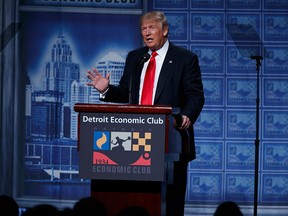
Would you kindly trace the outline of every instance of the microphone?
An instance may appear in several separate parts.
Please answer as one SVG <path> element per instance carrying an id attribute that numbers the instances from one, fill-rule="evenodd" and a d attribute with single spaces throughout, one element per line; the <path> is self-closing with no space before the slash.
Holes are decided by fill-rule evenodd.
<path id="1" fill-rule="evenodd" d="M 137 63 L 136 70 L 137 70 L 146 62 L 149 60 L 150 56 L 150 54 L 149 53 L 145 53 L 139 61 L 138 59 L 138 65 Z M 130 77 L 129 90 L 129 104 L 133 103 L 132 102 L 132 89 L 133 75 L 134 73 L 132 72 Z"/>
<path id="2" fill-rule="evenodd" d="M 143 58 L 139 61 L 138 66 L 140 66 L 149 60 L 150 56 L 150 54 L 149 53 L 145 53 L 142 57 Z"/>

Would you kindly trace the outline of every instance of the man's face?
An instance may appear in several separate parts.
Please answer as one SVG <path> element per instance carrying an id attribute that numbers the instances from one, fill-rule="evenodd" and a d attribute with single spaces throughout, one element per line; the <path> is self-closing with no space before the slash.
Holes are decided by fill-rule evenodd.
<path id="1" fill-rule="evenodd" d="M 143 40 L 147 47 L 153 51 L 155 51 L 161 48 L 165 42 L 166 40 L 165 36 L 166 36 L 168 32 L 168 28 L 163 29 L 161 23 L 160 23 L 155 20 L 149 20 L 151 19 L 147 20 L 143 20 L 142 22 L 141 29 L 141 33 Z"/>

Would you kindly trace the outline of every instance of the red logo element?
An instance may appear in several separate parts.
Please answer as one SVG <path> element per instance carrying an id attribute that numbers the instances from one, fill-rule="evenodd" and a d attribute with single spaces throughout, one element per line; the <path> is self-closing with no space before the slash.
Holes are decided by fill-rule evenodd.
<path id="1" fill-rule="evenodd" d="M 144 153 L 144 154 L 140 156 L 140 157 L 137 161 L 132 164 L 131 165 L 150 166 L 151 164 L 151 159 L 149 153 Z"/>
<path id="2" fill-rule="evenodd" d="M 103 153 L 94 151 L 93 154 L 93 164 L 97 164 L 100 165 L 98 164 L 113 165 L 117 165 L 117 163 L 112 160 L 104 154 Z"/>

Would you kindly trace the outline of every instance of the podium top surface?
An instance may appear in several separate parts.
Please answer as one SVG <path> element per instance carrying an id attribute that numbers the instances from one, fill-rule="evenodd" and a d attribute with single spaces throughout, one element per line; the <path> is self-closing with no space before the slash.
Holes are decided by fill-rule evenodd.
<path id="1" fill-rule="evenodd" d="M 168 114 L 166 115 L 172 114 L 172 107 L 168 106 L 142 105 L 119 104 L 98 104 L 80 103 L 76 103 L 74 106 L 74 110 L 77 112 L 93 112 L 114 113 L 118 113 L 116 112 L 125 113 L 134 113 L 145 114 L 143 113 L 150 114 Z"/>

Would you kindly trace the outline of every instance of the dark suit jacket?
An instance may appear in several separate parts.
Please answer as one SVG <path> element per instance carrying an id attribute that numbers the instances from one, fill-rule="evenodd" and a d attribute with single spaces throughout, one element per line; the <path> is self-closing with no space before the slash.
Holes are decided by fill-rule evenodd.
<path id="1" fill-rule="evenodd" d="M 178 47 L 170 43 L 159 77 L 154 102 L 155 105 L 168 105 L 172 107 L 179 107 L 182 115 L 183 114 L 189 117 L 191 121 L 191 126 L 188 130 L 189 134 L 189 143 L 190 141 L 189 153 L 185 155 L 188 160 L 192 160 L 196 157 L 195 149 L 193 125 L 199 116 L 204 104 L 204 95 L 200 69 L 197 55 L 183 48 Z M 118 86 L 110 86 L 104 100 L 108 102 L 125 103 L 129 103 L 129 89 L 131 89 L 131 104 L 139 104 L 139 92 L 141 71 L 144 65 L 139 65 L 140 60 L 142 59 L 144 54 L 148 52 L 148 47 L 143 47 L 129 52 L 126 61 L 123 75 Z"/>

